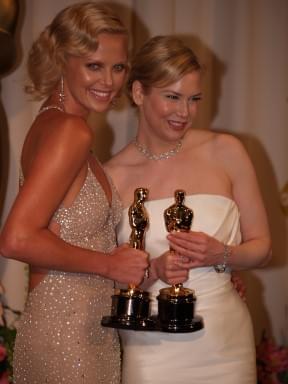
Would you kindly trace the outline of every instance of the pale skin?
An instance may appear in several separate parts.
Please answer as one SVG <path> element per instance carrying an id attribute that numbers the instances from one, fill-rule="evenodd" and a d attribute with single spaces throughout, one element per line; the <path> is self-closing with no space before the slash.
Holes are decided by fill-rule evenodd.
<path id="1" fill-rule="evenodd" d="M 166 160 L 158 161 L 146 159 L 131 142 L 126 147 L 107 163 L 106 167 L 117 187 L 125 207 L 129 206 L 129 199 L 141 179 L 141 184 L 149 189 L 149 200 L 173 197 L 176 189 L 184 189 L 187 195 L 199 194 L 220 195 L 234 200 L 239 209 L 242 240 L 240 245 L 230 247 L 232 253 L 227 264 L 234 270 L 239 270 L 259 267 L 267 263 L 270 257 L 270 236 L 266 214 L 253 166 L 243 146 L 238 139 L 230 135 L 217 133 L 206 130 L 196 130 L 190 127 L 198 110 L 198 100 L 201 96 L 201 74 L 197 71 L 192 71 L 176 82 L 161 88 L 153 87 L 144 92 L 140 82 L 135 80 L 132 88 L 134 101 L 139 111 L 138 141 L 156 155 L 175 147 L 177 140 L 183 139 L 183 146 L 177 155 Z M 151 261 L 150 280 L 145 283 L 146 287 L 158 278 L 170 285 L 186 281 L 189 269 L 223 263 L 224 244 L 202 232 L 191 231 L 166 235 L 174 253 L 168 251 Z"/>
<path id="2" fill-rule="evenodd" d="M 86 118 L 89 112 L 105 112 L 123 85 L 126 76 L 127 50 L 127 39 L 125 35 L 101 33 L 99 37 L 99 45 L 97 50 L 86 57 L 69 57 L 64 69 L 65 112 L 52 109 L 38 115 L 29 131 L 24 144 L 21 161 L 25 182 L 17 197 L 1 233 L 0 240 L 0 252 L 3 256 L 29 263 L 31 267 L 30 289 L 34 288 L 43 278 L 49 269 L 86 273 L 94 273 L 124 283 L 140 284 L 148 264 L 146 252 L 129 248 L 126 243 L 107 254 L 71 245 L 59 238 L 59 225 L 51 219 L 59 205 L 71 206 L 85 180 L 88 163 L 103 188 L 110 205 L 111 203 L 111 189 L 105 173 L 97 161 L 90 153 L 93 140 L 93 132 L 86 122 Z M 43 105 L 57 105 L 59 88 L 55 90 Z"/>

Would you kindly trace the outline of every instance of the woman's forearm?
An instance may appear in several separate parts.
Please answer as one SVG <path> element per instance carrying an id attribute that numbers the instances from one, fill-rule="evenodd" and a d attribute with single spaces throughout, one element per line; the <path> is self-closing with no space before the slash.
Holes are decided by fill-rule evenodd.
<path id="1" fill-rule="evenodd" d="M 271 242 L 269 237 L 264 237 L 262 238 L 249 240 L 239 245 L 235 246 L 228 246 L 230 253 L 228 257 L 226 262 L 229 267 L 234 270 L 242 270 L 256 268 L 260 268 L 266 265 L 270 260 L 272 255 L 271 248 Z"/>

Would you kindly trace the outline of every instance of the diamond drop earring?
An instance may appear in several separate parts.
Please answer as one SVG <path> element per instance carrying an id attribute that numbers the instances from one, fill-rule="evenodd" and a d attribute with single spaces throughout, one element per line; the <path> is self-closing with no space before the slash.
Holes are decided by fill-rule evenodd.
<path id="1" fill-rule="evenodd" d="M 112 109 L 113 108 L 116 108 L 118 104 L 119 98 L 120 97 L 115 97 L 111 100 L 110 104 Z"/>
<path id="2" fill-rule="evenodd" d="M 63 75 L 61 75 L 60 84 L 60 90 L 58 95 L 59 97 L 59 102 L 63 105 L 65 100 L 64 85 L 64 80 Z"/>

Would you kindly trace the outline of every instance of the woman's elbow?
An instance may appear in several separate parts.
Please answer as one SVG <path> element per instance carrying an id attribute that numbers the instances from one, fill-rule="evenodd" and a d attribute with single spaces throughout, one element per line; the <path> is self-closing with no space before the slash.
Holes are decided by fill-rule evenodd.
<path id="1" fill-rule="evenodd" d="M 267 238 L 265 242 L 263 253 L 263 258 L 259 266 L 260 267 L 266 267 L 270 262 L 272 258 L 272 248 L 271 239 L 269 238 Z"/>
<path id="2" fill-rule="evenodd" d="M 264 258 L 262 265 L 260 266 L 266 267 L 270 262 L 272 258 L 272 248 L 270 248 L 266 255 L 265 260 Z"/>
<path id="3" fill-rule="evenodd" d="M 19 259 L 19 255 L 21 255 L 23 250 L 23 245 L 25 242 L 25 236 L 20 236 L 18 235 L 20 234 L 15 231 L 4 230 L 0 233 L 0 253 L 4 258 Z"/>

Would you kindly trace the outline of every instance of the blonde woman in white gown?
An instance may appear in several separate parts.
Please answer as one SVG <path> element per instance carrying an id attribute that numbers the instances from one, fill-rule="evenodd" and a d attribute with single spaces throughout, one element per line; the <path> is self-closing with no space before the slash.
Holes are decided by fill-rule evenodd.
<path id="1" fill-rule="evenodd" d="M 146 249 L 150 255 L 150 277 L 142 286 L 150 291 L 153 298 L 152 312 L 157 313 L 157 303 L 155 299 L 160 289 L 168 285 L 183 282 L 185 286 L 195 290 L 197 298 L 196 313 L 204 318 L 205 328 L 194 333 L 176 334 L 156 332 L 120 331 L 123 344 L 123 384 L 256 384 L 256 368 L 253 332 L 249 313 L 247 307 L 231 284 L 230 271 L 258 267 L 268 262 L 270 251 L 270 238 L 266 215 L 252 165 L 241 143 L 230 135 L 191 129 L 201 97 L 201 68 L 193 52 L 175 37 L 155 37 L 146 43 L 134 58 L 128 83 L 128 87 L 133 103 L 138 107 L 139 125 L 136 139 L 130 143 L 106 165 L 117 187 L 125 208 L 118 230 L 118 243 L 126 242 L 131 231 L 128 221 L 127 209 L 133 198 L 134 189 L 139 186 L 149 188 L 149 201 L 144 203 L 149 215 L 150 225 L 146 235 Z M 185 204 L 193 210 L 194 216 L 191 232 L 167 234 L 163 217 L 164 210 L 174 203 L 174 192 L 178 188 L 186 191 Z M 168 251 L 170 246 L 174 249 L 174 253 Z M 224 273 L 217 273 L 215 266 Z"/>

